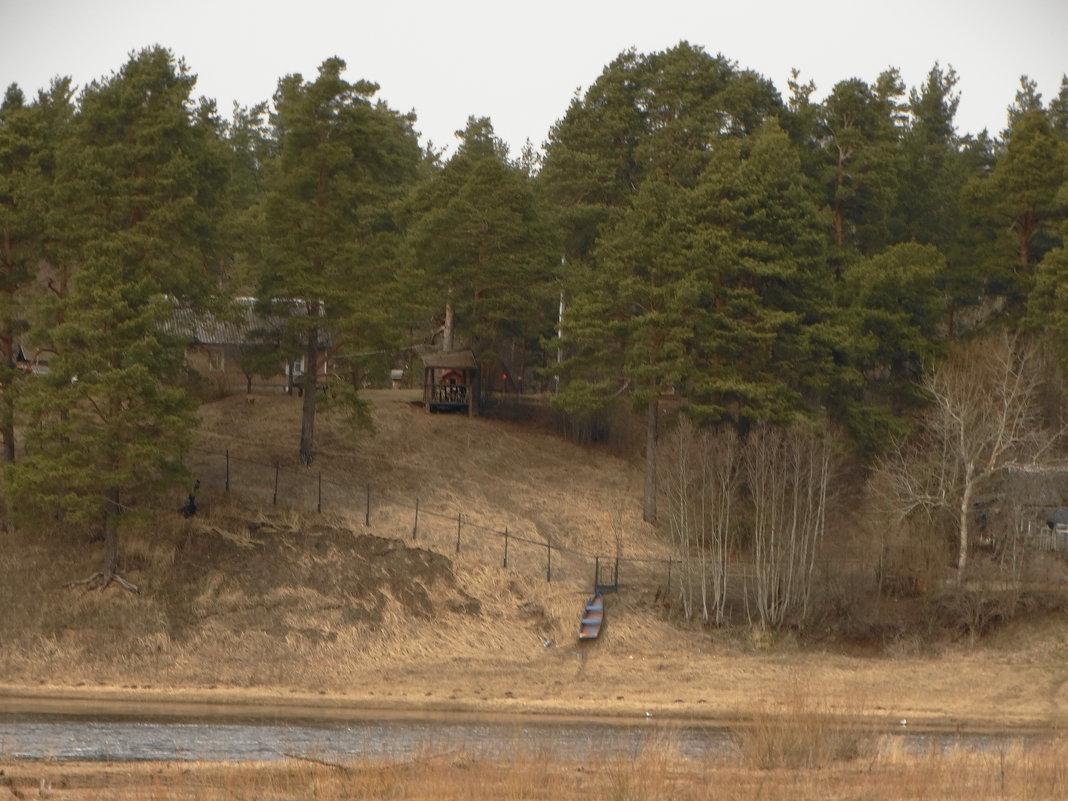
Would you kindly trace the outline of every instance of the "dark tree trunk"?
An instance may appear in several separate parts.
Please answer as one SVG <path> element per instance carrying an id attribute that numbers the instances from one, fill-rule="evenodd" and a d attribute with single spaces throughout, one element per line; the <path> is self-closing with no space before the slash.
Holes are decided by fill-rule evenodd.
<path id="1" fill-rule="evenodd" d="M 14 418 L 12 400 L 6 390 L 0 398 L 0 435 L 3 441 L 2 460 L 6 463 L 11 463 L 15 461 L 16 453 L 13 419 Z"/>
<path id="2" fill-rule="evenodd" d="M 16 352 L 15 337 L 12 325 L 9 320 L 6 329 L 0 339 L 3 351 L 0 355 L 10 377 L 0 391 L 0 437 L 3 443 L 2 458 L 5 463 L 15 462 L 14 410 L 14 400 L 12 394 L 13 383 L 16 377 Z"/>
<path id="3" fill-rule="evenodd" d="M 114 580 L 118 573 L 118 518 L 120 511 L 118 488 L 114 487 L 107 491 L 104 504 L 104 559 L 101 573 L 102 585 L 106 586 Z"/>
<path id="4" fill-rule="evenodd" d="M 644 483 L 643 518 L 646 522 L 655 523 L 657 518 L 657 493 L 656 470 L 658 431 L 658 398 L 654 396 L 647 406 L 646 423 L 645 474 Z"/>
<path id="5" fill-rule="evenodd" d="M 312 327 L 307 334 L 305 357 L 305 369 L 302 377 L 303 397 L 300 449 L 299 457 L 302 464 L 310 466 L 314 456 L 314 429 L 316 406 L 316 384 L 318 368 L 318 330 Z"/>
<path id="6" fill-rule="evenodd" d="M 443 324 L 442 353 L 451 353 L 454 346 L 454 310 L 451 301 L 446 303 L 444 323 Z"/>
<path id="7" fill-rule="evenodd" d="M 104 556 L 101 570 L 86 579 L 73 582 L 71 586 L 82 585 L 103 589 L 114 583 L 133 593 L 140 593 L 139 588 L 125 579 L 118 571 L 118 518 L 120 513 L 119 492 L 118 487 L 112 487 L 105 493 L 104 510 Z"/>

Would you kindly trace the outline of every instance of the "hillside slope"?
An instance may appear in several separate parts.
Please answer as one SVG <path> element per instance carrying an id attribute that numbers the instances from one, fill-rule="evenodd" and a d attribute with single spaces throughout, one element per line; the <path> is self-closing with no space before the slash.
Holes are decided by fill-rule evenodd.
<path id="1" fill-rule="evenodd" d="M 365 485 L 373 485 L 375 513 L 385 506 L 395 506 L 412 517 L 417 498 L 422 509 L 453 517 L 461 511 L 472 523 L 586 551 L 614 552 L 618 541 L 636 556 L 660 553 L 640 515 L 640 453 L 631 461 L 609 456 L 599 449 L 579 446 L 531 427 L 453 414 L 427 414 L 416 401 L 418 394 L 408 391 L 370 391 L 362 394 L 371 402 L 375 432 L 352 431 L 343 416 L 321 415 L 317 427 L 317 453 L 313 471 L 305 471 L 304 490 L 311 489 L 310 476 L 321 472 L 327 484 L 342 484 L 353 497 L 324 503 L 326 512 L 343 507 L 362 517 Z M 197 450 L 217 455 L 229 450 L 233 456 L 256 462 L 247 468 L 265 478 L 261 494 L 266 500 L 269 480 L 261 469 L 276 462 L 300 472 L 296 464 L 300 408 L 298 400 L 279 395 L 258 397 L 251 406 L 238 396 L 204 406 Z M 301 498 L 282 489 L 282 499 L 300 507 Z M 305 492 L 303 508 L 315 508 L 310 493 Z M 206 458 L 202 460 L 218 468 L 219 458 Z M 247 465 L 231 465 L 235 473 Z M 412 528 L 411 518 L 403 526 Z"/>
<path id="2" fill-rule="evenodd" d="M 205 405 L 192 463 L 201 479 L 198 516 L 183 520 L 176 496 L 153 521 L 127 519 L 122 551 L 126 576 L 142 587 L 142 595 L 67 587 L 70 581 L 91 573 L 100 554 L 83 531 L 56 530 L 50 537 L 6 533 L 0 555 L 0 686 L 0 695 L 32 692 L 54 697 L 245 699 L 318 705 L 325 711 L 373 707 L 396 711 L 467 710 L 726 719 L 788 706 L 800 697 L 831 711 L 869 716 L 878 721 L 1060 723 L 1068 701 L 1068 645 L 1049 620 L 1039 632 L 1015 629 L 979 649 L 945 648 L 936 653 L 901 650 L 895 658 L 874 659 L 802 650 L 790 640 L 674 627 L 663 622 L 655 573 L 609 596 L 606 631 L 599 641 L 579 645 L 574 634 L 592 575 L 579 554 L 621 552 L 627 559 L 663 557 L 663 545 L 640 517 L 640 458 L 622 459 L 516 424 L 424 413 L 406 393 L 370 392 L 377 433 L 349 433 L 343 420 L 324 415 L 318 428 L 319 454 L 312 470 L 295 467 L 300 402 L 286 397 L 229 398 Z M 546 548 L 512 541 L 508 568 L 503 566 L 501 535 L 506 527 L 511 536 L 559 548 L 546 581 Z M 323 512 L 315 511 L 319 470 L 325 484 Z M 279 506 L 272 505 L 275 462 L 280 465 Z M 225 453 L 230 452 L 232 491 L 225 493 Z M 307 511 L 283 508 L 287 495 Z M 459 553 L 454 549 L 458 526 L 464 539 Z"/>

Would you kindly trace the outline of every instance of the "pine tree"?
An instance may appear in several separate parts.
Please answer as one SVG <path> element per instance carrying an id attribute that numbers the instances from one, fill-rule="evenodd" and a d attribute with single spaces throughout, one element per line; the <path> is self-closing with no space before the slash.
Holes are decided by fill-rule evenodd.
<path id="1" fill-rule="evenodd" d="M 742 137 L 758 129 L 766 118 L 783 114 L 783 103 L 771 82 L 738 66 L 722 55 L 712 55 L 684 41 L 667 50 L 646 55 L 628 49 L 611 62 L 582 97 L 574 99 L 564 117 L 552 129 L 539 179 L 562 212 L 567 262 L 572 266 L 589 258 L 600 230 L 613 224 L 646 179 L 653 176 L 692 188 L 707 163 L 715 142 L 724 137 Z"/>
<path id="2" fill-rule="evenodd" d="M 299 457 L 306 466 L 313 461 L 314 431 L 321 350 L 328 330 L 337 337 L 358 332 L 360 324 L 386 307 L 380 288 L 391 279 L 381 259 L 381 239 L 394 228 L 388 206 L 404 192 L 419 167 L 420 153 L 410 118 L 371 101 L 379 86 L 367 81 L 348 82 L 342 78 L 345 62 L 333 57 L 322 64 L 315 80 L 307 82 L 299 75 L 290 75 L 279 81 L 271 120 L 275 153 L 265 166 L 263 199 L 259 210 L 264 246 L 260 296 L 263 301 L 277 301 L 274 311 L 290 310 L 292 330 L 302 338 L 304 354 L 302 385 L 303 403 Z"/>
<path id="3" fill-rule="evenodd" d="M 565 237 L 563 283 L 567 300 L 562 343 L 570 354 L 560 373 L 569 381 L 557 401 L 570 409 L 591 409 L 611 395 L 630 392 L 646 418 L 646 484 L 644 514 L 647 520 L 655 519 L 655 449 L 657 437 L 656 393 L 673 383 L 676 371 L 670 364 L 682 356 L 669 349 L 656 357 L 654 343 L 676 339 L 667 296 L 656 284 L 661 269 L 674 281 L 688 270 L 679 255 L 686 248 L 679 239 L 665 241 L 672 231 L 684 231 L 677 214 L 685 209 L 684 194 L 698 185 L 722 142 L 745 137 L 782 112 L 782 101 L 769 81 L 683 41 L 669 50 L 644 56 L 628 50 L 609 65 L 582 98 L 577 98 L 551 133 L 540 179 L 549 198 L 559 205 Z"/>
<path id="4" fill-rule="evenodd" d="M 829 204 L 833 212 L 834 239 L 840 251 L 839 259 L 848 260 L 855 254 L 870 255 L 890 244 L 891 234 L 888 225 L 896 198 L 901 167 L 898 147 L 900 110 L 897 99 L 905 91 L 896 70 L 889 70 L 881 75 L 873 87 L 856 78 L 838 83 L 822 104 L 821 130 L 825 156 L 825 185 Z"/>
<path id="5" fill-rule="evenodd" d="M 963 182 L 958 194 L 959 222 L 955 230 L 945 232 L 956 239 L 955 246 L 946 245 L 947 268 L 940 288 L 947 300 L 947 320 L 948 338 L 952 341 L 974 328 L 984 315 L 983 309 L 987 307 L 990 294 L 997 292 L 997 270 L 991 268 L 990 260 L 1000 233 L 996 224 L 992 224 L 985 201 L 976 190 L 978 184 L 988 176 L 996 163 L 999 144 L 984 131 L 978 135 L 962 137 L 958 151 Z"/>
<path id="6" fill-rule="evenodd" d="M 1057 97 L 1050 101 L 1048 111 L 1051 125 L 1055 135 L 1063 141 L 1068 141 L 1068 74 L 1062 77 Z"/>
<path id="7" fill-rule="evenodd" d="M 471 348 L 484 368 L 498 362 L 516 391 L 528 348 L 536 345 L 551 317 L 553 271 L 560 249 L 547 205 L 542 200 L 527 170 L 509 161 L 506 146 L 495 136 L 489 119 L 471 117 L 464 131 L 457 133 L 461 145 L 448 163 L 428 180 L 415 187 L 404 203 L 407 257 L 411 269 L 417 271 L 422 285 L 420 294 L 428 316 L 442 321 L 443 349 L 448 350 L 461 341 Z"/>
<path id="8" fill-rule="evenodd" d="M 570 313 L 565 319 L 567 342 L 591 341 L 599 344 L 585 352 L 588 367 L 602 372 L 612 366 L 611 355 L 616 355 L 618 375 L 626 383 L 633 408 L 644 413 L 646 422 L 645 475 L 643 510 L 645 520 L 656 521 L 656 476 L 659 402 L 662 395 L 682 385 L 682 381 L 693 374 L 694 336 L 708 299 L 707 277 L 687 242 L 691 229 L 686 207 L 691 191 L 665 181 L 650 179 L 642 185 L 631 207 L 624 213 L 618 224 L 603 234 L 597 247 L 598 268 L 594 276 L 597 285 L 576 296 Z M 571 384 L 560 395 L 564 406 L 583 400 L 583 395 L 597 385 L 578 386 L 580 395 Z M 604 362 L 596 368 L 589 357 Z M 615 389 L 602 381 L 603 390 Z M 593 309 L 585 306 L 593 299 Z"/>
<path id="9" fill-rule="evenodd" d="M 181 460 L 194 424 L 194 402 L 178 385 L 184 358 L 183 343 L 164 333 L 164 322 L 175 304 L 210 292 L 214 260 L 201 246 L 214 216 L 204 178 L 207 172 L 202 120 L 190 100 L 195 78 L 163 48 L 152 48 L 134 55 L 119 72 L 86 88 L 79 98 L 79 109 L 58 157 L 57 228 L 66 232 L 60 251 L 79 256 L 69 269 L 62 292 L 54 293 L 50 328 L 33 332 L 53 350 L 49 374 L 27 383 L 28 456 L 8 469 L 7 490 L 21 498 L 23 516 L 40 521 L 57 514 L 71 528 L 100 523 L 105 552 L 101 569 L 87 580 L 105 586 L 113 582 L 137 590 L 118 573 L 119 517 L 186 476 Z"/>
<path id="10" fill-rule="evenodd" d="M 693 413 L 708 421 L 733 422 L 744 430 L 760 419 L 783 423 L 826 398 L 837 383 L 832 344 L 836 339 L 831 275 L 827 257 L 826 218 L 805 178 L 799 153 L 779 126 L 770 123 L 753 137 L 722 144 L 694 194 L 695 250 L 710 272 L 712 313 L 703 316 L 707 326 L 699 332 L 700 363 L 691 392 Z"/>
<path id="11" fill-rule="evenodd" d="M 3 443 L 2 462 L 12 462 L 15 458 L 14 418 L 17 381 L 25 375 L 16 368 L 20 340 L 30 321 L 27 311 L 32 286 L 37 277 L 38 264 L 54 256 L 49 220 L 53 212 L 52 195 L 55 189 L 55 158 L 59 142 L 67 130 L 72 109 L 70 79 L 55 79 L 49 89 L 40 91 L 35 103 L 26 103 L 23 93 L 14 85 L 8 89 L 0 109 L 0 363 L 0 437 Z"/>
<path id="12" fill-rule="evenodd" d="M 32 242 L 40 232 L 33 220 L 33 178 L 32 159 L 41 146 L 34 138 L 30 120 L 31 110 L 26 107 L 22 91 L 12 84 L 7 91 L 0 109 L 0 435 L 3 447 L 3 462 L 13 462 L 15 458 L 14 405 L 15 382 L 19 376 L 16 367 L 21 329 L 24 323 L 19 312 L 18 295 L 34 277 L 35 249 Z"/>
<path id="13" fill-rule="evenodd" d="M 896 218 L 897 223 L 893 238 L 897 242 L 913 240 L 925 244 L 933 244 L 946 254 L 959 250 L 959 235 L 961 223 L 961 190 L 968 177 L 964 169 L 965 163 L 958 150 L 958 141 L 954 120 L 961 97 L 955 90 L 957 75 L 952 68 L 945 71 L 936 63 L 921 88 L 912 90 L 909 96 L 907 126 L 902 136 L 903 168 L 899 183 Z"/>
<path id="14" fill-rule="evenodd" d="M 947 263 L 937 247 L 908 242 L 848 265 L 839 289 L 843 308 L 843 321 L 849 332 L 846 351 L 849 366 L 857 372 L 858 383 L 837 393 L 840 413 L 864 456 L 883 455 L 905 432 L 905 419 L 929 402 L 921 387 L 925 372 L 934 368 L 945 353 L 946 345 L 943 329 L 946 300 L 939 288 L 943 282 Z"/>
<path id="15" fill-rule="evenodd" d="M 1047 251 L 1060 244 L 1058 235 L 1060 223 L 1065 219 L 1063 201 L 1058 196 L 1068 177 L 1068 143 L 1055 136 L 1047 114 L 1041 107 L 1033 108 L 1031 104 L 1040 102 L 1040 96 L 1032 97 L 1022 90 L 1025 97 L 1017 113 L 1011 115 L 1012 122 L 1003 147 L 992 170 L 986 176 L 974 180 L 969 187 L 979 223 L 992 233 L 988 243 L 977 257 L 989 276 L 989 292 L 1006 297 L 1010 311 L 1017 311 L 1030 291 L 1036 265 Z"/>
<path id="16" fill-rule="evenodd" d="M 595 267 L 576 270 L 575 294 L 562 324 L 569 357 L 561 368 L 572 378 L 561 391 L 557 402 L 574 411 L 596 405 L 625 387 L 636 409 L 646 413 L 646 483 L 644 507 L 647 520 L 655 520 L 657 403 L 670 390 L 689 400 L 688 411 L 705 422 L 730 422 L 744 429 L 759 420 L 787 421 L 833 386 L 831 278 L 826 269 L 825 219 L 805 181 L 798 152 L 776 123 L 770 123 L 749 138 L 721 140 L 695 187 L 685 188 L 670 180 L 647 180 L 617 224 L 603 232 L 595 252 Z"/>
<path id="17" fill-rule="evenodd" d="M 1061 245 L 1047 253 L 1037 268 L 1034 286 L 1028 298 L 1025 322 L 1029 329 L 1046 334 L 1062 367 L 1068 369 L 1068 247 Z M 1068 224 L 1062 227 L 1062 241 L 1068 241 Z"/>

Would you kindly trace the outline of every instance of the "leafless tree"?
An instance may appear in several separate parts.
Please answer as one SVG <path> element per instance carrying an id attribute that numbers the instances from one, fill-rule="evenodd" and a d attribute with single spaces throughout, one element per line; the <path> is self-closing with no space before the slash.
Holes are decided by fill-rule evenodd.
<path id="1" fill-rule="evenodd" d="M 743 440 L 733 429 L 701 430 L 684 418 L 667 439 L 661 472 L 668 527 L 681 565 L 678 593 L 685 615 L 721 626 L 726 620 L 729 575 L 741 560 L 741 533 L 748 528 L 752 602 L 750 614 L 763 628 L 779 628 L 789 620 L 803 620 L 808 613 L 817 556 L 825 531 L 833 449 L 825 433 L 800 423 L 785 429 L 766 424 L 758 426 Z"/>
<path id="2" fill-rule="evenodd" d="M 687 418 L 683 418 L 667 439 L 662 462 L 662 484 L 670 534 L 680 565 L 679 595 L 686 617 L 692 618 L 699 613 L 703 622 L 721 625 L 725 622 L 729 563 L 733 547 L 739 472 L 739 438 L 732 428 L 715 432 L 698 428 Z"/>
<path id="3" fill-rule="evenodd" d="M 763 424 L 749 434 L 742 451 L 743 471 L 752 513 L 751 531 L 756 617 L 763 628 L 779 628 L 791 619 L 803 620 L 807 614 L 812 592 L 816 557 L 823 540 L 826 523 L 828 493 L 832 469 L 832 446 L 827 437 L 800 422 L 786 429 Z"/>
<path id="4" fill-rule="evenodd" d="M 1021 335 L 1005 333 L 959 345 L 939 369 L 927 375 L 924 385 L 933 402 L 913 439 L 890 455 L 880 467 L 879 477 L 900 525 L 920 517 L 954 527 L 957 550 L 957 580 L 961 581 L 967 568 L 972 541 L 973 506 L 977 490 L 995 473 L 1013 465 L 1034 464 L 1058 438 L 1042 421 L 1042 389 L 1045 372 L 1042 353 Z"/>

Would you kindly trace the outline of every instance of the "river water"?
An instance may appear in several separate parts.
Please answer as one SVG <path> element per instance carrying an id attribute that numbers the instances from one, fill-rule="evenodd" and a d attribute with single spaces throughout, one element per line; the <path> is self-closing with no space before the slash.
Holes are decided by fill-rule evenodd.
<path id="1" fill-rule="evenodd" d="M 273 761 L 290 758 L 307 758 L 328 761 L 366 761 L 397 762 L 454 754 L 474 758 L 500 758 L 515 754 L 562 760 L 597 760 L 635 757 L 648 745 L 666 743 L 682 756 L 697 759 L 734 753 L 735 747 L 732 731 L 724 726 L 671 723 L 643 720 L 633 722 L 521 719 L 488 720 L 444 715 L 346 719 L 243 717 L 200 721 L 156 715 L 78 715 L 0 710 L 0 759 L 98 760 L 103 761 Z M 907 749 L 918 752 L 955 747 L 995 751 L 1016 740 L 1037 741 L 1036 734 L 974 732 L 912 731 L 896 727 L 884 732 L 873 730 L 871 735 L 901 737 Z"/>
<path id="2" fill-rule="evenodd" d="M 596 759 L 637 756 L 648 744 L 665 740 L 686 757 L 725 753 L 734 748 L 732 735 L 725 727 L 666 724 L 643 721 L 631 724 L 596 722 L 451 719 L 447 716 L 425 718 L 339 720 L 242 720 L 191 722 L 187 720 L 137 719 L 125 716 L 83 718 L 54 714 L 0 712 L 0 758 L 28 759 L 132 761 L 145 760 L 186 761 L 271 761 L 289 758 L 308 758 L 329 761 L 380 761 L 397 762 L 452 753 L 484 758 L 498 758 L 517 753 L 538 755 L 547 759 Z"/>

